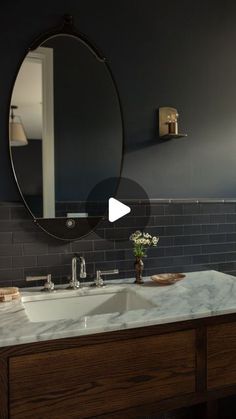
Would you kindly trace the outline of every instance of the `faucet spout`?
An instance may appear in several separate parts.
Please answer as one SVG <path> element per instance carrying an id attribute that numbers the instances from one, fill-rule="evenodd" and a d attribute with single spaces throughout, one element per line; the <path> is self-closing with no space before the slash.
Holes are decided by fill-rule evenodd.
<path id="1" fill-rule="evenodd" d="M 72 271 L 71 278 L 69 285 L 69 288 L 73 289 L 77 289 L 80 287 L 80 283 L 78 279 L 77 278 L 77 262 L 79 258 L 80 264 L 80 272 L 79 276 L 81 279 L 85 279 L 87 277 L 86 268 L 85 258 L 83 256 L 79 256 L 76 254 L 75 254 L 72 259 L 71 266 Z"/>
<path id="2" fill-rule="evenodd" d="M 80 256 L 80 278 L 83 279 L 81 278 L 85 279 L 87 277 L 86 268 L 85 258 L 82 256 Z"/>
<path id="3" fill-rule="evenodd" d="M 77 278 L 77 257 L 75 254 L 73 258 L 72 257 L 71 268 L 71 278 L 68 289 L 69 288 L 72 289 L 78 289 L 80 286 L 80 284 Z"/>

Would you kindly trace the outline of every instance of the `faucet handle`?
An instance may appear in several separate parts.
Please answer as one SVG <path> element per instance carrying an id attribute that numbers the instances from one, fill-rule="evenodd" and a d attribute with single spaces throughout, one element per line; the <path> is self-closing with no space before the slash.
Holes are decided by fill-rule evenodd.
<path id="1" fill-rule="evenodd" d="M 118 268 L 113 270 L 103 270 L 105 271 L 97 270 L 96 273 L 95 284 L 97 287 L 101 287 L 104 286 L 104 282 L 103 279 L 101 275 L 109 275 L 118 274 L 119 272 Z"/>
<path id="2" fill-rule="evenodd" d="M 45 280 L 44 286 L 42 290 L 43 291 L 53 291 L 54 289 L 54 283 L 52 281 L 51 276 L 52 278 L 51 274 L 47 274 L 49 275 L 41 276 L 28 276 L 26 277 L 26 281 L 28 282 L 32 281 Z"/>

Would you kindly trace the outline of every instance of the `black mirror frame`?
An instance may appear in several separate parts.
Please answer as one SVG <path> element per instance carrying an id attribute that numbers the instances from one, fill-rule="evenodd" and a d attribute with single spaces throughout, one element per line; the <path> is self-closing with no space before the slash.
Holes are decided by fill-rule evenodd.
<path id="1" fill-rule="evenodd" d="M 26 208 L 32 217 L 34 222 L 46 233 L 56 239 L 67 241 L 77 240 L 87 235 L 97 227 L 101 221 L 107 218 L 106 216 L 91 216 L 87 218 L 79 218 L 69 219 L 64 217 L 52 218 L 36 218 L 30 209 L 21 190 L 14 167 L 10 143 L 9 122 L 7 118 L 8 135 L 10 159 L 15 182 L 23 202 Z M 28 52 L 33 51 L 49 38 L 60 35 L 68 35 L 74 37 L 84 44 L 96 58 L 99 61 L 105 65 L 108 71 L 114 86 L 118 100 L 122 127 L 122 151 L 120 169 L 117 188 L 118 188 L 123 166 L 124 154 L 124 120 L 122 106 L 118 88 L 111 69 L 106 59 L 99 49 L 82 33 L 78 32 L 74 24 L 72 15 L 64 14 L 63 24 L 44 33 L 37 37 L 26 51 L 24 56 L 18 66 L 10 93 L 8 108 L 10 110 L 11 99 L 17 76 L 21 66 Z"/>

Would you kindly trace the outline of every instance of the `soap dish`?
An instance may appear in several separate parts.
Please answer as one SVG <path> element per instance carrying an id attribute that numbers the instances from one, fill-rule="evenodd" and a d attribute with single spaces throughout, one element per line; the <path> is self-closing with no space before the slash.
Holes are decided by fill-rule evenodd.
<path id="1" fill-rule="evenodd" d="M 178 281 L 186 277 L 185 276 L 185 275 L 181 273 L 162 273 L 164 274 L 160 274 L 151 276 L 151 280 L 160 285 L 169 285 L 173 284 Z"/>
<path id="2" fill-rule="evenodd" d="M 4 302 L 13 300 L 19 298 L 20 298 L 19 288 L 15 287 L 6 287 L 4 288 L 0 288 L 0 302 Z"/>

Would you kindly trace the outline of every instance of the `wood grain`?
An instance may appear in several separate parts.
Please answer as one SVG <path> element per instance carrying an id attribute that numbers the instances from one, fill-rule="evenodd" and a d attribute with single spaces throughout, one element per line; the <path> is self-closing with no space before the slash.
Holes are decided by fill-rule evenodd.
<path id="1" fill-rule="evenodd" d="M 4 357 L 2 355 L 0 351 L 0 419 L 7 419 L 8 417 L 8 360 Z"/>
<path id="2" fill-rule="evenodd" d="M 206 352 L 207 338 L 207 330 L 205 326 L 200 327 L 202 328 L 197 328 L 196 331 L 196 391 L 199 393 L 203 392 L 203 394 L 206 390 L 206 386 L 207 366 Z"/>
<path id="3" fill-rule="evenodd" d="M 154 402 L 160 400 L 191 393 L 195 391 L 195 332 L 192 330 L 156 336 L 143 337 L 65 350 L 20 356 L 10 358 L 9 372 L 10 376 L 10 415 L 12 419 L 43 418 L 79 418 L 94 417 L 98 415 Z"/>
<path id="4" fill-rule="evenodd" d="M 236 384 L 236 323 L 229 323 L 209 327 L 208 331 L 207 358 L 208 369 L 207 382 L 207 386 L 209 390 L 227 386 Z"/>

